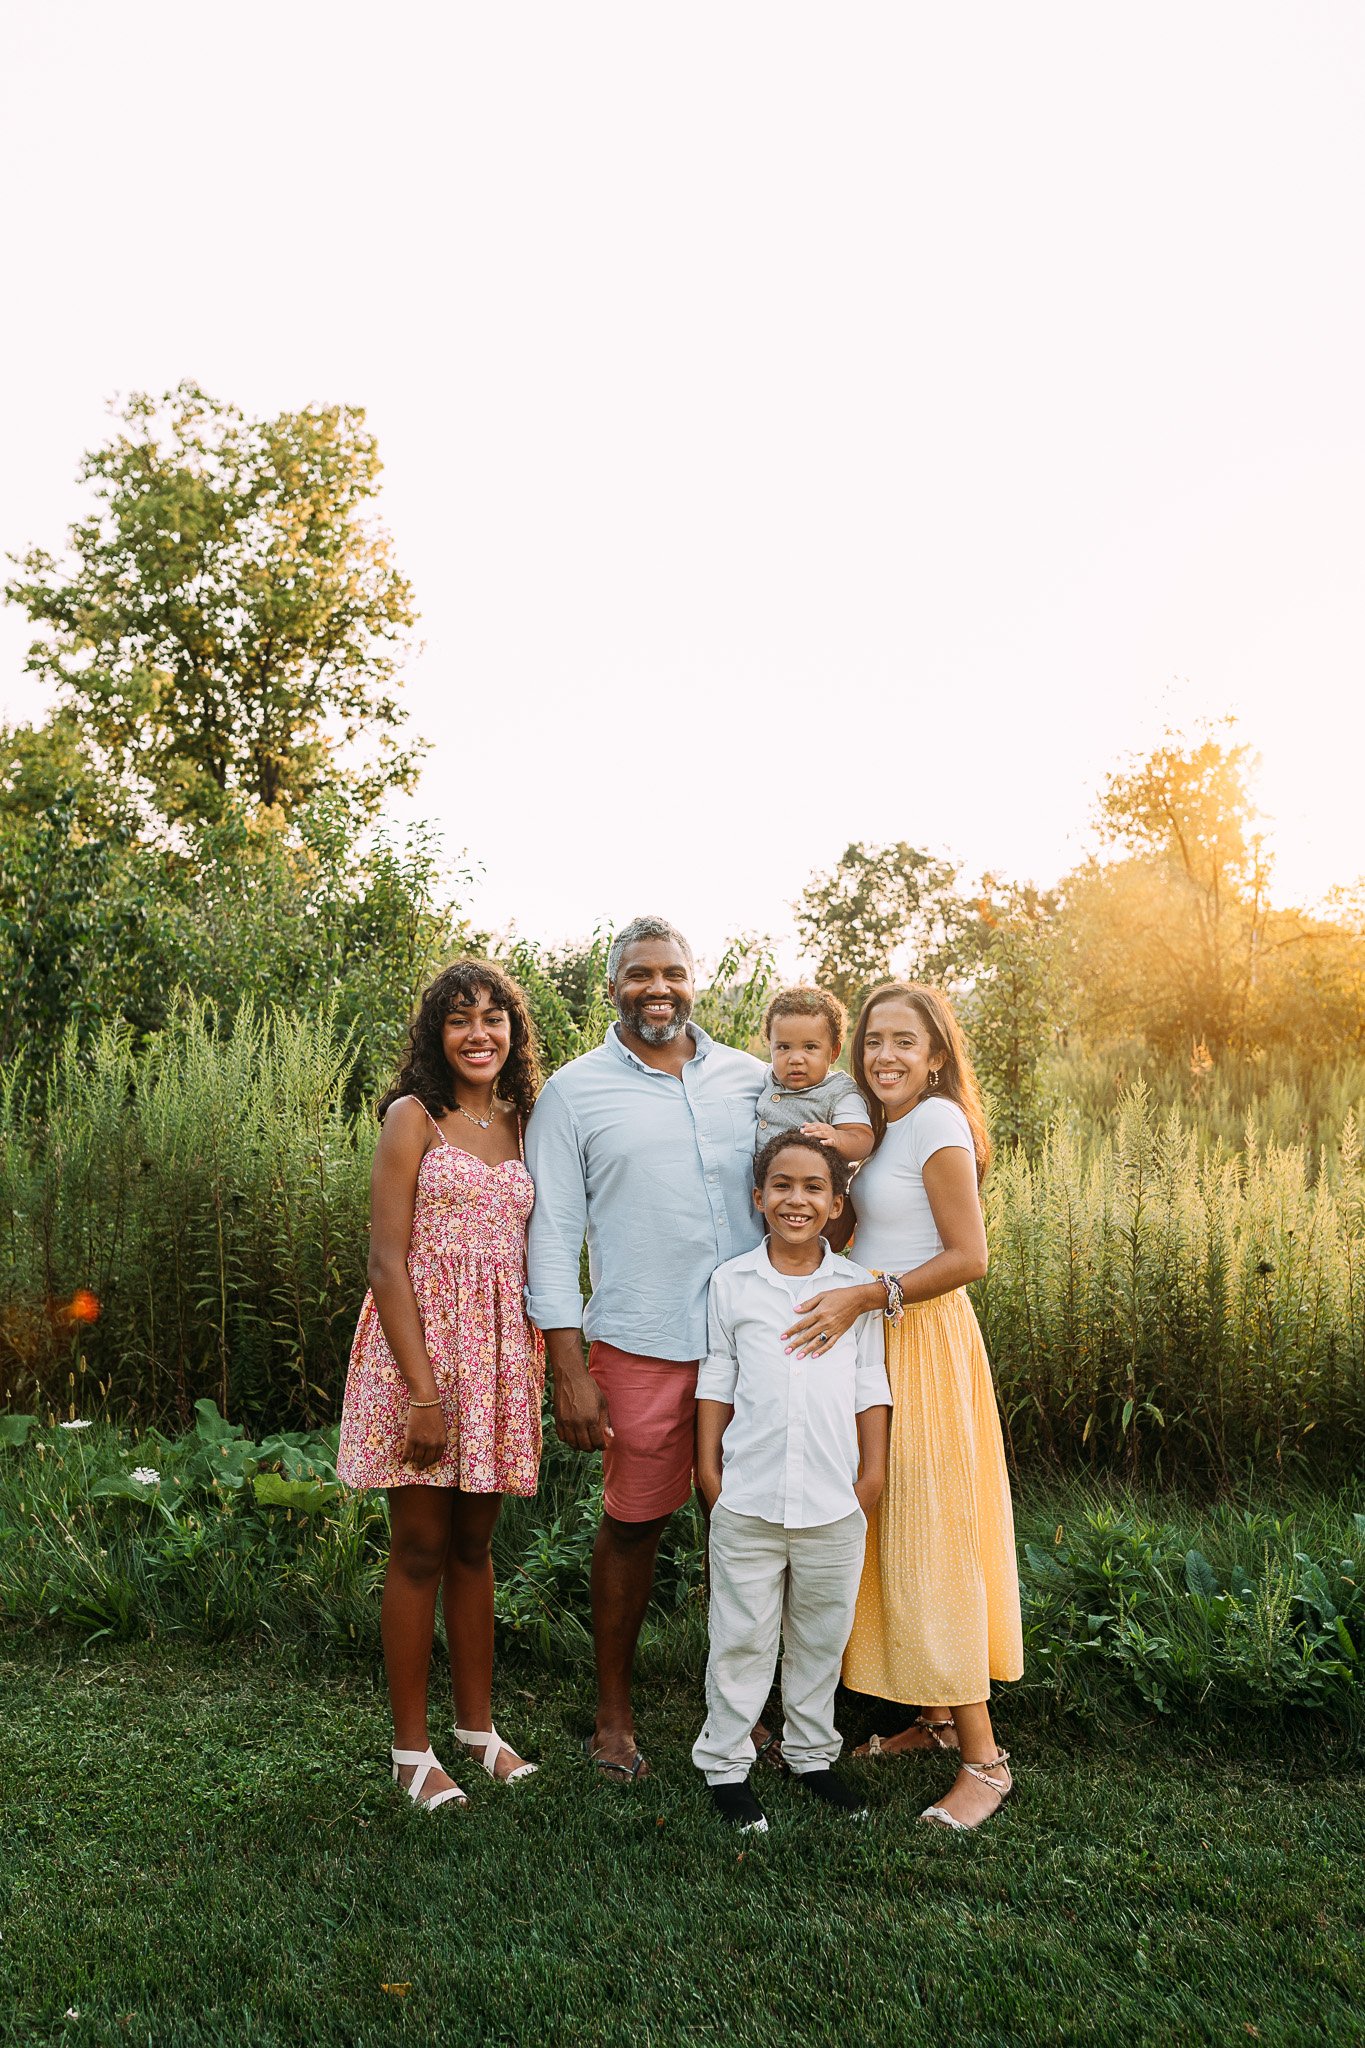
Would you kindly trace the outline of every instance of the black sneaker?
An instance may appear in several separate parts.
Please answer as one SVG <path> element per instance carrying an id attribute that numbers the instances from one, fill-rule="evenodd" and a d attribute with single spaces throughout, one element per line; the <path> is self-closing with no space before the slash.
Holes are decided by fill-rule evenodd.
<path id="1" fill-rule="evenodd" d="M 826 1767 L 805 1773 L 793 1773 L 794 1782 L 823 1802 L 852 1818 L 865 1819 L 869 1817 L 869 1810 L 864 1800 L 838 1778 L 832 1768 Z"/>
<path id="2" fill-rule="evenodd" d="M 712 1799 L 721 1818 L 741 1832 L 768 1832 L 768 1820 L 748 1781 L 710 1786 Z"/>

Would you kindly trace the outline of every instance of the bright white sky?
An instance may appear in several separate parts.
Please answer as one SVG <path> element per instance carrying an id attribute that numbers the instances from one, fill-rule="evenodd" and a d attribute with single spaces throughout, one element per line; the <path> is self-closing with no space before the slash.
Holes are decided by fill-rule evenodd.
<path id="1" fill-rule="evenodd" d="M 1079 857 L 1093 790 L 1125 751 L 1152 743 L 1166 720 L 1233 711 L 1264 756 L 1260 798 L 1276 825 L 1281 895 L 1309 899 L 1365 870 L 1360 791 L 1365 727 L 1365 9 L 1321 4 L 976 5 L 534 4 L 96 0 L 8 1 L 0 89 L 0 190 L 6 250 L 0 549 L 58 545 L 82 503 L 73 475 L 114 391 L 167 388 L 186 375 L 254 412 L 335 399 L 365 405 L 386 462 L 384 512 L 422 608 L 425 651 L 408 673 L 412 720 L 435 744 L 415 808 L 484 865 L 475 914 L 553 940 L 650 908 L 673 914 L 710 954 L 741 927 L 790 938 L 790 898 L 852 838 L 907 839 L 983 869 L 1049 882 Z M 0 615 L 0 717 L 36 716 L 45 698 L 22 668 L 25 620 Z"/>

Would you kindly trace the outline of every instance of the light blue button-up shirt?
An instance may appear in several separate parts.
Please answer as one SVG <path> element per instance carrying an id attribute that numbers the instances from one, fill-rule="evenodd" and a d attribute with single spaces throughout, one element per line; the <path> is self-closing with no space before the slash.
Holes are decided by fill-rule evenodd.
<path id="1" fill-rule="evenodd" d="M 701 1359 L 707 1351 L 707 1287 L 714 1268 L 758 1244 L 763 1232 L 752 1201 L 757 1099 L 765 1068 L 751 1055 L 719 1044 L 695 1024 L 688 1025 L 696 1050 L 677 1077 L 644 1064 L 624 1045 L 613 1024 L 600 1047 L 566 1064 L 545 1083 L 526 1129 L 526 1160 L 537 1190 L 528 1236 L 527 1314 L 543 1329 L 583 1326 L 586 1336 L 644 1356 L 677 1361 Z M 579 1286 L 579 1260 L 586 1234 L 592 1293 L 584 1314 Z"/>

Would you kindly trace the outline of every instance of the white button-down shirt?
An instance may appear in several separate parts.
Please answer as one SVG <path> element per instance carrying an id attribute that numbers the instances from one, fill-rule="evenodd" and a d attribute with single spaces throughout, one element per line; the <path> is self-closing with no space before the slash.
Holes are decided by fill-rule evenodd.
<path id="1" fill-rule="evenodd" d="M 884 1315 L 868 1311 L 825 1351 L 803 1358 L 786 1353 L 782 1335 L 797 1318 L 798 1304 L 825 1290 L 869 1282 L 869 1272 L 826 1248 L 820 1268 L 807 1276 L 787 1276 L 773 1268 L 766 1243 L 721 1265 L 712 1276 L 708 1300 L 709 1351 L 698 1375 L 697 1397 L 734 1406 L 734 1416 L 724 1432 L 720 1503 L 732 1512 L 795 1528 L 821 1526 L 847 1517 L 858 1506 L 854 1489 L 859 1467 L 856 1415 L 867 1408 L 892 1404 L 884 1359 Z"/>

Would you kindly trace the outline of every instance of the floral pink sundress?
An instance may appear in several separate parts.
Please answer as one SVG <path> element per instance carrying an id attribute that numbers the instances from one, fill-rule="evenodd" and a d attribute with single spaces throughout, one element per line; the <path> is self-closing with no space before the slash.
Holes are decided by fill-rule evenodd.
<path id="1" fill-rule="evenodd" d="M 445 1456 L 421 1472 L 401 1463 L 407 1412 L 407 1387 L 390 1351 L 371 1292 L 366 1292 L 352 1349 L 344 1396 L 337 1470 L 342 1482 L 361 1489 L 417 1485 L 455 1487 L 474 1493 L 534 1494 L 541 1450 L 541 1401 L 545 1368 L 541 1334 L 527 1321 L 523 1301 L 526 1227 L 535 1198 L 531 1175 L 521 1159 L 490 1164 L 450 1143 L 436 1126 L 440 1140 L 421 1160 L 407 1264 L 449 1435 Z"/>

